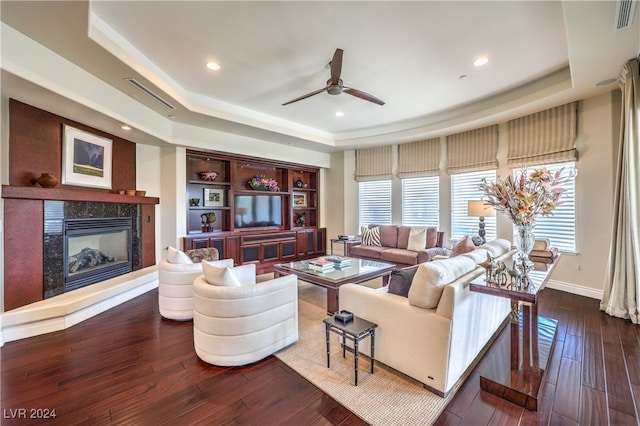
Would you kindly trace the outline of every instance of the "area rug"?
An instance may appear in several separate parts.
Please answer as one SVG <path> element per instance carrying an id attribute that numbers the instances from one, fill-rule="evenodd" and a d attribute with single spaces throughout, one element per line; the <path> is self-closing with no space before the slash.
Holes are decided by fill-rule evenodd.
<path id="1" fill-rule="evenodd" d="M 276 353 L 277 357 L 297 372 L 364 420 L 374 425 L 429 425 L 434 423 L 444 409 L 453 392 L 447 398 L 443 398 L 423 388 L 420 383 L 402 374 L 379 363 L 375 364 L 374 374 L 370 374 L 370 361 L 365 355 L 359 358 L 359 374 L 358 387 L 354 386 L 354 373 L 353 354 L 348 352 L 346 358 L 342 357 L 339 335 L 331 333 L 330 369 L 326 364 L 325 328 L 322 321 L 326 316 L 326 291 L 322 288 L 299 280 L 299 340 L 294 344 Z M 363 344 L 369 344 L 368 338 Z"/>

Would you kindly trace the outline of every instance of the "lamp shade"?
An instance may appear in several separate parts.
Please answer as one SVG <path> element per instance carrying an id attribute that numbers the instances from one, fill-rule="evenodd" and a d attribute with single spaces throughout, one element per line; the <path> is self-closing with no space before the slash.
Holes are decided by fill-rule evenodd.
<path id="1" fill-rule="evenodd" d="M 485 217 L 494 216 L 495 214 L 493 207 L 482 200 L 468 200 L 468 216 L 473 217 Z"/>

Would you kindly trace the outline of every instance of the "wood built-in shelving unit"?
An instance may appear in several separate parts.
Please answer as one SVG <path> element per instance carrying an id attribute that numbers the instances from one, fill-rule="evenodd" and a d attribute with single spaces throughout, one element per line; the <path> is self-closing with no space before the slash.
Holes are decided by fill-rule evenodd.
<path id="1" fill-rule="evenodd" d="M 260 270 L 267 271 L 276 263 L 321 255 L 325 253 L 326 235 L 324 228 L 318 228 L 319 218 L 319 169 L 310 167 L 247 157 L 230 156 L 226 154 L 188 150 L 186 167 L 187 193 L 185 204 L 187 211 L 187 225 L 184 248 L 215 247 L 227 258 L 234 258 L 237 264 L 257 261 Z M 235 205 L 236 195 L 261 195 L 276 195 L 270 202 L 279 202 L 279 213 L 273 222 L 263 223 L 259 226 L 246 226 L 244 208 Z M 253 177 L 263 175 L 278 182 L 279 191 L 263 191 L 253 190 L 248 183 Z M 201 171 L 214 171 L 219 174 L 214 181 L 204 181 L 198 176 Z M 215 221 L 208 224 L 204 223 L 211 214 L 215 215 Z M 198 199 L 197 204 L 191 204 L 190 199 Z M 305 217 L 305 222 L 299 221 L 301 216 Z"/>

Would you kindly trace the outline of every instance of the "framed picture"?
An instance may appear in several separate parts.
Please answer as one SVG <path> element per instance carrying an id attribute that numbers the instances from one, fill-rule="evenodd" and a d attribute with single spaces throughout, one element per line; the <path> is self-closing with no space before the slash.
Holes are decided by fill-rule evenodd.
<path id="1" fill-rule="evenodd" d="M 208 188 L 204 188 L 204 194 L 203 198 L 205 207 L 209 207 L 224 206 L 224 189 Z"/>
<path id="2" fill-rule="evenodd" d="M 63 131 L 62 164 L 62 184 L 100 188 L 111 189 L 112 175 L 112 140 L 95 135 L 64 124 Z"/>
<path id="3" fill-rule="evenodd" d="M 292 197 L 293 207 L 305 207 L 307 206 L 307 202 L 306 193 L 303 193 L 293 192 Z"/>

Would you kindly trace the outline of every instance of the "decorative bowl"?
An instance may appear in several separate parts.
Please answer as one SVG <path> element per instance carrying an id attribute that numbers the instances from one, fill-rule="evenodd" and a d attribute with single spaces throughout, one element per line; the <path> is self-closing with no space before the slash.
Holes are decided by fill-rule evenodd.
<path id="1" fill-rule="evenodd" d="M 138 196 L 144 196 L 146 195 L 146 191 L 144 190 L 136 190 L 135 195 Z"/>
<path id="2" fill-rule="evenodd" d="M 215 171 L 202 171 L 197 173 L 199 176 L 200 180 L 207 181 L 213 181 L 218 177 L 219 173 Z"/>
<path id="3" fill-rule="evenodd" d="M 126 195 L 133 196 L 137 195 L 136 194 L 136 190 L 134 189 L 128 189 L 130 190 L 126 190 Z"/>
<path id="4" fill-rule="evenodd" d="M 35 179 L 32 179 L 31 183 L 33 184 L 38 183 L 41 187 L 46 188 L 52 188 L 58 185 L 61 181 L 56 176 L 51 173 L 42 173 L 41 176 Z"/>

